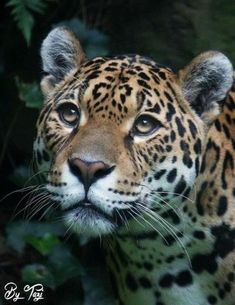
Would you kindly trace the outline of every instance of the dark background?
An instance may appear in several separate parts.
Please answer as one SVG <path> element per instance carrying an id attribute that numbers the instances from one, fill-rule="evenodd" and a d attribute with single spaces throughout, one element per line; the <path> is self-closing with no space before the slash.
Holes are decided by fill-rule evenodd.
<path id="1" fill-rule="evenodd" d="M 109 292 L 105 294 L 101 288 L 106 277 L 102 276 L 103 261 L 99 243 L 89 243 L 85 240 L 66 234 L 62 224 L 49 216 L 43 217 L 43 209 L 34 215 L 33 214 L 37 201 L 32 199 L 39 195 L 33 187 L 40 183 L 39 175 L 33 176 L 32 151 L 36 120 L 42 101 L 39 85 L 41 74 L 39 51 L 42 40 L 53 27 L 59 24 L 70 26 L 80 38 L 81 42 L 89 57 L 108 54 L 137 53 L 151 57 L 158 62 L 169 66 L 176 71 L 184 66 L 196 55 L 203 51 L 212 49 L 224 52 L 235 63 L 235 2 L 220 0 L 181 0 L 177 1 L 167 0 L 98 0 L 94 1 L 84 0 L 7 0 L 0 3 L 0 127 L 0 200 L 0 271 L 0 304 L 13 304 L 13 302 L 4 300 L 4 284 L 14 280 L 22 294 L 25 283 L 43 283 L 45 288 L 44 299 L 40 304 L 52 304 L 70 305 L 77 304 L 90 305 L 94 304 L 94 298 L 100 300 L 101 304 L 110 304 Z M 31 203 L 29 210 L 19 212 Z M 21 304 L 33 302 L 17 301 Z M 95 274 L 99 274 L 98 280 L 95 279 Z M 35 191 L 32 195 L 28 191 Z"/>

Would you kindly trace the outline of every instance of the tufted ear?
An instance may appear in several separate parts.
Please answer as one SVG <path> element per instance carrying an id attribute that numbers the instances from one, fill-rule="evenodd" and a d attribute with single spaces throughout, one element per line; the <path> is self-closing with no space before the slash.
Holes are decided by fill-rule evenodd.
<path id="1" fill-rule="evenodd" d="M 73 70 L 78 69 L 85 60 L 85 55 L 75 34 L 65 27 L 59 27 L 52 30 L 44 40 L 42 44 L 41 50 L 41 54 L 43 69 L 46 75 L 42 80 L 41 84 L 42 92 L 47 96 L 54 87 L 56 83 L 60 82 L 65 76 Z"/>
<path id="2" fill-rule="evenodd" d="M 207 123 L 211 123 L 220 112 L 221 102 L 226 96 L 232 85 L 233 81 L 233 68 L 231 63 L 226 56 L 219 52 L 214 51 L 210 51 L 201 54 L 194 59 L 189 65 L 179 72 L 179 77 L 182 90 L 184 97 L 199 116 Z"/>

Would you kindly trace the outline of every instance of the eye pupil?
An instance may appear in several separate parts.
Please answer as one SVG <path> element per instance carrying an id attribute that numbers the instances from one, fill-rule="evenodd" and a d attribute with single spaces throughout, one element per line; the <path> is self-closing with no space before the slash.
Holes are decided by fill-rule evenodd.
<path id="1" fill-rule="evenodd" d="M 65 114 L 66 115 L 71 116 L 69 115 L 74 115 L 75 114 L 76 116 L 76 111 L 74 109 L 70 109 L 66 111 Z"/>

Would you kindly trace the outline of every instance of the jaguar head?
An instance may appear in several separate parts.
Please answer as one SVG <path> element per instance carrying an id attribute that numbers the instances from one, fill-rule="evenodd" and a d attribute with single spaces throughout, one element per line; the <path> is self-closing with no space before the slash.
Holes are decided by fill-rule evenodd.
<path id="1" fill-rule="evenodd" d="M 41 83 L 45 101 L 37 123 L 37 136 L 34 147 L 39 169 L 47 173 L 47 190 L 61 208 L 66 223 L 76 231 L 91 236 L 106 234 L 123 229 L 125 223 L 133 224 L 128 226 L 128 230 L 142 230 L 141 220 L 156 213 L 161 216 L 172 202 L 179 204 L 186 200 L 199 173 L 206 132 L 220 111 L 221 104 L 232 84 L 233 70 L 230 62 L 222 53 L 212 51 L 204 53 L 195 58 L 188 66 L 176 74 L 166 67 L 158 64 L 151 59 L 137 55 L 129 56 L 97 57 L 91 60 L 87 59 L 76 36 L 67 29 L 63 27 L 52 30 L 43 42 L 41 50 L 43 69 L 46 74 Z"/>

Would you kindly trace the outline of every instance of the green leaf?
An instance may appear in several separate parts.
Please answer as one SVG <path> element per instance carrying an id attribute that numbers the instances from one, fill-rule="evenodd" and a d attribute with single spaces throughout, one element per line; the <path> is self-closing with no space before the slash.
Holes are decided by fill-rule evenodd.
<path id="1" fill-rule="evenodd" d="M 34 25 L 34 19 L 32 15 L 28 9 L 27 8 L 27 1 L 19 0 L 12 0 L 8 1 L 7 6 L 13 7 L 11 13 L 15 22 L 16 22 L 17 26 L 21 31 L 27 43 L 27 45 L 29 45 L 31 38 L 32 29 Z"/>
<path id="2" fill-rule="evenodd" d="M 15 221 L 7 225 L 6 232 L 7 233 L 6 240 L 7 245 L 19 253 L 22 253 L 26 245 L 26 236 L 31 235 L 33 235 L 37 237 L 42 237 L 49 233 L 53 235 L 59 236 L 63 236 L 63 235 L 65 231 L 64 225 L 61 223 L 46 223 L 33 221 L 29 222 L 19 221 Z"/>
<path id="3" fill-rule="evenodd" d="M 30 44 L 32 32 L 33 26 L 34 28 L 35 20 L 33 14 L 34 13 L 36 13 L 43 14 L 45 10 L 46 6 L 45 0 L 10 0 L 7 2 L 7 6 L 11 7 L 11 13 L 15 22 L 16 22 L 17 26 L 21 31 L 28 45 Z"/>
<path id="4" fill-rule="evenodd" d="M 44 256 L 49 254 L 55 246 L 56 244 L 57 246 L 60 242 L 57 236 L 50 233 L 46 233 L 43 237 L 38 237 L 33 235 L 29 235 L 25 236 L 25 238 L 26 242 L 36 249 L 40 254 L 44 255 Z"/>
<path id="5" fill-rule="evenodd" d="M 26 107 L 30 108 L 34 108 L 38 109 L 42 107 L 43 103 L 43 97 L 39 86 L 38 83 L 34 82 L 30 83 L 25 83 L 19 80 L 18 76 L 16 79 L 16 83 L 18 90 L 19 94 L 19 98 L 24 102 L 25 102 Z"/>
<path id="6" fill-rule="evenodd" d="M 38 12 L 36 13 L 43 14 L 44 12 L 46 7 L 46 3 L 41 0 L 29 0 L 25 1 L 27 2 L 27 8 L 33 11 L 34 12 Z"/>
<path id="7" fill-rule="evenodd" d="M 22 280 L 26 283 L 29 283 L 34 284 L 39 283 L 53 289 L 55 288 L 55 280 L 54 276 L 49 269 L 49 268 L 42 264 L 29 264 L 31 265 L 26 265 L 21 271 Z"/>

